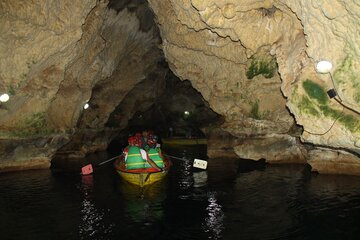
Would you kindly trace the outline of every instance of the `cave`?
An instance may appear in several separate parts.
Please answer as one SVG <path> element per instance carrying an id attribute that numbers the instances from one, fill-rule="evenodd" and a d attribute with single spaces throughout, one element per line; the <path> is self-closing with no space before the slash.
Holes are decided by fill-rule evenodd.
<path id="1" fill-rule="evenodd" d="M 54 0 L 33 1 L 18 0 L 1 0 L 0 5 L 0 165 L 0 235 L 2 239 L 308 239 L 358 239 L 360 233 L 357 222 L 360 216 L 360 53 L 359 32 L 360 6 L 357 0 L 290 1 L 286 0 Z M 151 131 L 153 137 L 133 138 L 144 131 Z M 172 145 L 168 141 L 181 142 Z"/>
<path id="2" fill-rule="evenodd" d="M 121 115 L 127 111 L 128 106 L 134 105 L 140 107 L 140 109 L 132 109 L 133 113 L 126 123 L 123 123 L 124 129 L 120 128 L 118 134 L 109 144 L 107 150 L 111 152 L 118 152 L 115 150 L 122 149 L 118 146 L 126 147 L 127 143 L 127 136 L 147 130 L 153 131 L 159 138 L 160 144 L 162 138 L 174 137 L 175 138 L 205 138 L 206 129 L 213 125 L 220 125 L 223 121 L 222 117 L 211 110 L 211 109 L 198 91 L 193 88 L 190 81 L 182 81 L 169 70 L 165 79 L 165 86 L 162 94 L 157 97 L 147 108 L 143 109 L 141 102 L 129 103 L 135 98 L 130 96 L 118 106 L 111 114 L 106 125 L 108 128 L 119 128 L 121 125 Z"/>
<path id="3" fill-rule="evenodd" d="M 334 174 L 360 174 L 359 155 L 359 105 L 357 45 L 354 35 L 347 33 L 348 21 L 341 20 L 355 3 L 338 3 L 337 13 L 328 3 L 316 8 L 300 4 L 277 1 L 234 3 L 225 0 L 218 4 L 199 1 L 187 1 L 121 0 L 77 2 L 70 8 L 67 2 L 56 4 L 49 0 L 49 8 L 40 3 L 4 1 L 1 5 L 1 50 L 0 96 L 1 172 L 20 169 L 49 168 L 52 161 L 58 157 L 80 159 L 94 153 L 124 147 L 128 134 L 145 129 L 152 129 L 161 137 L 168 137 L 170 127 L 180 137 L 201 137 L 207 139 L 207 157 L 232 157 L 257 161 L 264 159 L 268 163 L 291 163 L 310 164 L 313 171 Z M 301 14 L 306 9 L 314 19 L 308 19 Z"/>

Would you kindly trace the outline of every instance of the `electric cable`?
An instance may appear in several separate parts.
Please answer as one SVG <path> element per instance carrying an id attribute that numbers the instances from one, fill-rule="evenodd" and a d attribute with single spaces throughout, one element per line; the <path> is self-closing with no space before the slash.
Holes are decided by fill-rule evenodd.
<path id="1" fill-rule="evenodd" d="M 339 99 L 335 98 L 334 98 L 339 104 L 343 106 L 343 108 L 345 108 L 356 113 L 360 115 L 360 111 L 359 113 L 358 111 L 347 106 L 343 104 L 340 98 Z"/>
<path id="2" fill-rule="evenodd" d="M 360 115 L 360 112 L 350 107 L 345 105 L 342 100 L 340 96 L 337 92 L 336 85 L 335 81 L 330 71 L 330 70 L 332 67 L 332 66 L 331 62 L 327 61 L 321 61 L 317 63 L 319 64 L 321 62 L 325 63 L 327 62 L 328 64 L 324 66 L 327 67 L 331 66 L 330 67 L 329 69 L 322 70 L 318 70 L 318 64 L 316 71 L 320 73 L 328 73 L 332 82 L 334 89 L 332 89 L 327 92 L 330 98 L 334 98 L 343 108 L 341 112 L 336 118 L 328 130 L 323 133 L 315 133 L 305 130 L 303 131 L 313 135 L 324 135 L 328 133 L 333 127 L 334 125 L 341 116 L 342 118 L 345 108 L 355 113 Z"/>
<path id="3" fill-rule="evenodd" d="M 334 79 L 331 73 L 329 72 L 330 77 L 333 84 L 336 95 L 338 98 L 339 99 L 335 98 L 334 98 L 337 102 L 345 108 L 346 108 L 351 111 L 359 115 L 360 115 L 360 112 L 350 107 L 345 105 L 343 102 L 343 101 L 338 93 Z"/>
<path id="4" fill-rule="evenodd" d="M 333 77 L 331 73 L 332 72 L 328 72 L 328 73 L 330 76 L 330 78 L 334 87 L 336 93 L 340 101 L 341 103 L 342 101 L 342 100 L 339 94 L 338 93 L 336 85 Z"/>
<path id="5" fill-rule="evenodd" d="M 343 115 L 345 107 L 343 107 L 342 111 L 340 113 L 334 121 L 328 130 L 323 133 L 315 133 L 308 131 L 304 129 L 304 132 L 306 132 L 313 135 L 317 135 L 319 136 L 327 134 L 333 127 L 337 120 Z"/>

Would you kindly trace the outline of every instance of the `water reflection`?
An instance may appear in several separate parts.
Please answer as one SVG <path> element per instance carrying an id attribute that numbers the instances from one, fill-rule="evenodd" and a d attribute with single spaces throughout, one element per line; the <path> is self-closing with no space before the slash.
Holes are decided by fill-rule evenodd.
<path id="1" fill-rule="evenodd" d="M 208 200 L 209 204 L 206 209 L 207 213 L 205 220 L 204 226 L 204 230 L 205 232 L 210 234 L 209 239 L 221 239 L 222 237 L 222 232 L 224 228 L 224 213 L 222 210 L 222 205 L 221 205 L 217 202 L 216 193 L 217 192 L 211 192 L 207 195 L 209 195 Z"/>
<path id="2" fill-rule="evenodd" d="M 195 188 L 206 187 L 207 185 L 208 176 L 207 171 L 198 171 L 200 172 L 195 172 L 191 175 L 193 175 L 193 180 L 194 182 L 193 187 Z"/>
<path id="3" fill-rule="evenodd" d="M 174 165 L 165 181 L 145 189 L 141 189 L 125 182 L 118 176 L 111 165 L 106 165 L 96 169 L 93 176 L 79 177 L 78 172 L 71 174 L 32 171 L 0 175 L 0 239 L 89 239 L 119 239 L 123 240 L 138 239 L 144 240 L 199 239 L 358 239 L 360 235 L 359 223 L 360 215 L 360 177 L 315 175 L 309 173 L 309 169 L 301 165 L 292 166 L 288 165 L 282 166 L 247 163 L 243 166 L 238 160 L 218 159 L 208 159 L 209 164 L 206 172 L 191 168 L 191 161 L 174 161 Z M 189 150 L 185 158 L 193 159 Z M 169 151 L 169 154 L 182 157 L 181 153 L 177 154 Z M 202 158 L 194 151 L 195 157 Z"/>
<path id="4" fill-rule="evenodd" d="M 170 153 L 176 156 L 183 156 L 186 160 L 173 159 L 174 164 L 171 175 L 174 181 L 171 181 L 171 190 L 166 202 L 168 221 L 166 224 L 167 228 L 164 235 L 159 239 L 222 239 L 222 234 L 224 227 L 224 216 L 223 207 L 220 203 L 219 198 L 219 193 L 218 189 L 212 189 L 210 175 L 208 170 L 202 170 L 192 167 L 194 157 L 199 158 L 199 156 L 192 156 L 189 152 Z M 209 169 L 214 167 L 213 161 L 210 163 Z M 219 165 L 224 166 L 223 162 Z"/>
<path id="5" fill-rule="evenodd" d="M 94 180 L 92 175 L 81 176 L 81 191 L 83 194 L 83 199 L 81 203 L 81 220 L 79 226 L 79 231 L 80 239 L 105 239 L 106 235 L 112 231 L 114 224 L 108 224 L 104 221 L 106 210 L 95 207 L 93 196 Z"/>
<path id="6" fill-rule="evenodd" d="M 360 209 L 360 178 L 355 176 L 342 176 L 320 175 L 314 175 L 306 185 L 306 201 L 304 201 L 307 211 L 307 215 L 312 217 L 306 217 L 307 225 L 304 226 L 307 232 L 311 233 L 311 238 L 336 239 L 357 239 L 360 233 L 360 229 L 357 227 L 360 223 L 359 219 Z"/>
<path id="7" fill-rule="evenodd" d="M 163 217 L 163 208 L 162 203 L 166 196 L 165 193 L 165 182 L 161 181 L 141 188 L 135 185 L 128 183 L 124 181 L 120 181 L 118 186 L 123 196 L 124 200 L 124 209 L 126 214 L 133 222 L 142 223 L 145 225 L 149 225 L 153 222 L 160 221 Z"/>
<path id="8" fill-rule="evenodd" d="M 241 173 L 237 178 L 233 189 L 225 204 L 231 211 L 227 212 L 227 218 L 232 220 L 227 221 L 226 225 L 240 225 L 247 226 L 240 231 L 237 229 L 227 229 L 226 234 L 231 236 L 237 234 L 239 238 L 248 239 L 254 238 L 255 239 L 294 239 L 298 231 L 302 231 L 302 227 L 300 223 L 304 214 L 301 203 L 297 202 L 298 197 L 302 194 L 301 189 L 302 184 L 299 183 L 302 178 L 303 167 L 299 166 L 270 166 L 264 171 L 253 171 L 245 173 Z"/>
<path id="9" fill-rule="evenodd" d="M 190 189 L 193 184 L 192 171 L 192 162 L 189 160 L 183 160 L 181 163 L 181 171 L 179 172 L 179 176 L 178 180 L 179 186 L 181 190 L 186 190 Z"/>

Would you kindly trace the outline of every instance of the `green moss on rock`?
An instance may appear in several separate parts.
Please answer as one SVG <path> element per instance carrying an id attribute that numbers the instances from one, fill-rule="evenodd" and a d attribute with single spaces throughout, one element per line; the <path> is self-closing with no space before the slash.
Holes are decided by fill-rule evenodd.
<path id="1" fill-rule="evenodd" d="M 257 59 L 253 58 L 249 67 L 246 73 L 247 78 L 250 79 L 251 79 L 256 76 L 261 74 L 266 78 L 271 78 L 274 76 L 275 72 L 277 69 L 277 64 L 274 58 L 264 59 Z"/>
<path id="2" fill-rule="evenodd" d="M 355 101 L 358 103 L 360 103 L 360 92 L 358 93 L 356 93 L 355 96 Z"/>
<path id="3" fill-rule="evenodd" d="M 268 110 L 262 111 L 261 113 L 260 108 L 259 100 L 258 99 L 254 101 L 250 101 L 249 103 L 251 106 L 250 112 L 249 113 L 249 117 L 250 117 L 254 119 L 261 120 L 268 119 L 270 115 L 270 111 Z"/>
<path id="4" fill-rule="evenodd" d="M 300 104 L 300 109 L 302 113 L 305 113 L 316 117 L 320 117 L 320 114 L 329 118 L 336 120 L 343 125 L 349 130 L 353 132 L 359 131 L 360 129 L 360 121 L 356 118 L 353 116 L 348 114 L 344 114 L 342 111 L 336 110 L 332 108 L 327 105 L 315 105 L 310 99 L 305 96 L 303 96 L 303 97 L 299 104 Z"/>
<path id="5" fill-rule="evenodd" d="M 303 82 L 303 86 L 305 91 L 308 95 L 303 95 L 299 101 L 297 101 L 300 112 L 306 114 L 314 116 L 319 118 L 322 116 L 336 120 L 351 132 L 356 132 L 360 131 L 360 120 L 353 116 L 348 114 L 346 114 L 341 111 L 331 108 L 328 104 L 328 100 L 327 95 L 321 86 L 317 84 L 312 81 L 307 79 L 307 80 Z"/>
<path id="6" fill-rule="evenodd" d="M 327 104 L 328 100 L 328 97 L 326 93 L 322 87 L 318 84 L 308 79 L 306 79 L 303 83 L 303 88 L 310 98 L 314 99 L 319 102 L 318 103 L 323 105 Z"/>
<path id="7" fill-rule="evenodd" d="M 340 112 L 337 110 L 333 109 L 327 105 L 321 105 L 323 106 L 319 106 L 319 107 L 322 112 L 324 116 L 329 117 L 335 119 L 339 117 L 341 112 Z"/>
<path id="8" fill-rule="evenodd" d="M 360 121 L 353 116 L 351 115 L 347 115 L 345 114 L 339 118 L 339 122 L 340 122 L 348 129 L 353 132 L 356 132 L 360 130 Z"/>
<path id="9" fill-rule="evenodd" d="M 25 119 L 22 127 L 17 130 L 13 132 L 14 135 L 20 137 L 30 137 L 35 136 L 48 135 L 54 133 L 54 130 L 48 126 L 47 118 L 45 112 L 39 112 L 33 114 L 29 117 Z"/>
<path id="10" fill-rule="evenodd" d="M 299 103 L 299 107 L 301 112 L 304 113 L 315 116 L 320 116 L 320 114 L 318 110 L 317 110 L 315 106 L 307 96 L 303 96 L 300 101 Z"/>
<path id="11" fill-rule="evenodd" d="M 337 84 L 341 85 L 345 85 L 346 83 L 346 87 L 352 87 L 352 90 L 353 94 L 351 94 L 355 102 L 360 103 L 360 86 L 359 71 L 356 66 L 356 65 L 353 64 L 353 57 L 349 56 L 344 59 L 344 60 L 340 66 L 338 67 L 334 73 L 334 80 Z"/>
<path id="12" fill-rule="evenodd" d="M 336 118 L 342 124 L 349 130 L 353 132 L 358 131 L 360 127 L 360 122 L 358 119 L 351 115 L 342 113 L 342 111 L 337 110 L 333 109 L 328 106 L 321 106 L 320 108 L 325 116 L 329 117 L 335 120 Z"/>
<path id="13" fill-rule="evenodd" d="M 250 112 L 250 117 L 254 119 L 261 119 L 261 115 L 259 109 L 259 103 L 260 102 L 256 101 L 252 103 L 252 106 Z"/>
<path id="14" fill-rule="evenodd" d="M 353 83 L 356 78 L 353 68 L 353 61 L 352 57 L 348 57 L 350 56 L 346 57 L 342 63 L 336 70 L 334 73 L 334 79 L 337 83 L 341 84 L 346 82 L 350 80 L 350 82 L 351 80 Z"/>

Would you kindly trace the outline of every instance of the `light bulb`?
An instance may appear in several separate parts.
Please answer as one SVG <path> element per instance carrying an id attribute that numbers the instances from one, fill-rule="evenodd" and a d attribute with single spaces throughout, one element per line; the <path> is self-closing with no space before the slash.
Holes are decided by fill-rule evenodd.
<path id="1" fill-rule="evenodd" d="M 316 71 L 319 73 L 329 73 L 331 71 L 332 67 L 332 63 L 330 61 L 324 60 L 319 61 L 316 65 Z"/>
<path id="2" fill-rule="evenodd" d="M 4 93 L 6 94 L 2 94 L 0 97 L 0 102 L 7 102 L 9 99 L 10 98 L 8 94 Z"/>

